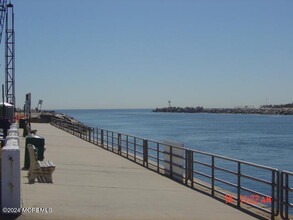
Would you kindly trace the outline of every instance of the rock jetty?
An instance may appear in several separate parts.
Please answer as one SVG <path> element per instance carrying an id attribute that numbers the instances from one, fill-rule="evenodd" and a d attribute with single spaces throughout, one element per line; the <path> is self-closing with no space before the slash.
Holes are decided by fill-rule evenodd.
<path id="1" fill-rule="evenodd" d="M 173 107 L 157 108 L 152 111 L 155 112 L 161 112 L 182 113 L 208 113 L 229 114 L 255 114 L 276 115 L 293 115 L 293 106 L 288 106 L 289 104 L 285 105 L 269 106 L 262 106 L 259 108 L 250 108 L 246 107 L 242 108 L 204 108 L 200 106 L 196 107 L 184 107 L 186 108 L 178 107 Z"/>
<path id="2" fill-rule="evenodd" d="M 75 124 L 78 126 L 86 127 L 80 122 L 74 118 L 65 114 L 56 112 L 54 111 L 42 111 L 40 112 L 32 112 L 31 115 L 31 122 L 36 123 L 50 123 L 52 119 L 61 119 L 65 122 L 72 123 L 70 124 Z"/>

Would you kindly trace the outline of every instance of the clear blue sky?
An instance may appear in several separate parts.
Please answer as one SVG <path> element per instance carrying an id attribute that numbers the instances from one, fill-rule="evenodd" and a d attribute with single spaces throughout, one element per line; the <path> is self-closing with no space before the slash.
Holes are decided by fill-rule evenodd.
<path id="1" fill-rule="evenodd" d="M 17 106 L 23 106 L 25 94 L 31 91 L 34 107 L 39 99 L 44 99 L 43 108 L 48 109 L 98 108 L 151 108 L 167 106 L 170 99 L 173 106 L 231 107 L 249 105 L 259 106 L 265 104 L 267 99 L 269 104 L 291 103 L 293 99 L 293 1 L 288 0 L 138 0 L 14 0 L 16 25 L 16 97 Z M 3 69 L 0 76 L 3 78 Z"/>

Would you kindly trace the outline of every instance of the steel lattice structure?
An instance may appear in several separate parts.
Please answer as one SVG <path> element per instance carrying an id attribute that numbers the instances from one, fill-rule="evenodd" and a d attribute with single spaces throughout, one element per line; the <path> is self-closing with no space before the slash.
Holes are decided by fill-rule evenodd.
<path id="1" fill-rule="evenodd" d="M 6 15 L 7 1 L 8 0 L 0 0 L 0 43 L 1 45 L 2 36 L 4 28 L 4 23 Z"/>
<path id="2" fill-rule="evenodd" d="M 5 27 L 6 25 L 5 46 L 5 72 L 6 72 L 5 76 L 6 102 L 11 104 L 15 106 L 15 42 L 14 21 L 14 14 L 13 5 L 11 4 L 7 4 L 6 13 L 6 22 Z"/>

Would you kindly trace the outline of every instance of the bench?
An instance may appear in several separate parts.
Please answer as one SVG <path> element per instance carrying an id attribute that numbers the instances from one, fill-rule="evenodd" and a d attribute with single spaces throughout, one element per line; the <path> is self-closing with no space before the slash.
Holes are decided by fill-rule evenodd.
<path id="1" fill-rule="evenodd" d="M 52 173 L 54 172 L 55 168 L 56 167 L 52 161 L 39 161 L 37 160 L 37 156 L 35 150 L 35 146 L 31 145 L 33 144 L 28 144 L 27 146 L 29 153 L 30 161 L 30 165 L 28 173 L 28 177 L 29 183 L 34 183 L 36 178 L 37 178 L 39 182 L 43 181 L 44 180 L 49 183 L 53 183 L 52 178 Z"/>

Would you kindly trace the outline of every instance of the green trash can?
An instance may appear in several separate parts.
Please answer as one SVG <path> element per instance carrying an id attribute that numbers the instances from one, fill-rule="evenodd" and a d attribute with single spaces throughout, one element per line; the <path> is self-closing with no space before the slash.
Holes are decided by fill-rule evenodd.
<path id="1" fill-rule="evenodd" d="M 37 153 L 37 159 L 41 161 L 43 161 L 44 157 L 45 145 L 45 139 L 43 137 L 37 136 L 28 136 L 26 137 L 25 150 L 25 156 L 24 167 L 25 169 L 29 169 L 30 164 L 29 153 L 27 147 L 28 144 L 31 144 L 35 146 Z"/>
<path id="2" fill-rule="evenodd" d="M 26 126 L 26 119 L 24 118 L 20 119 L 19 120 L 19 128 L 20 128 L 24 129 Z"/>

